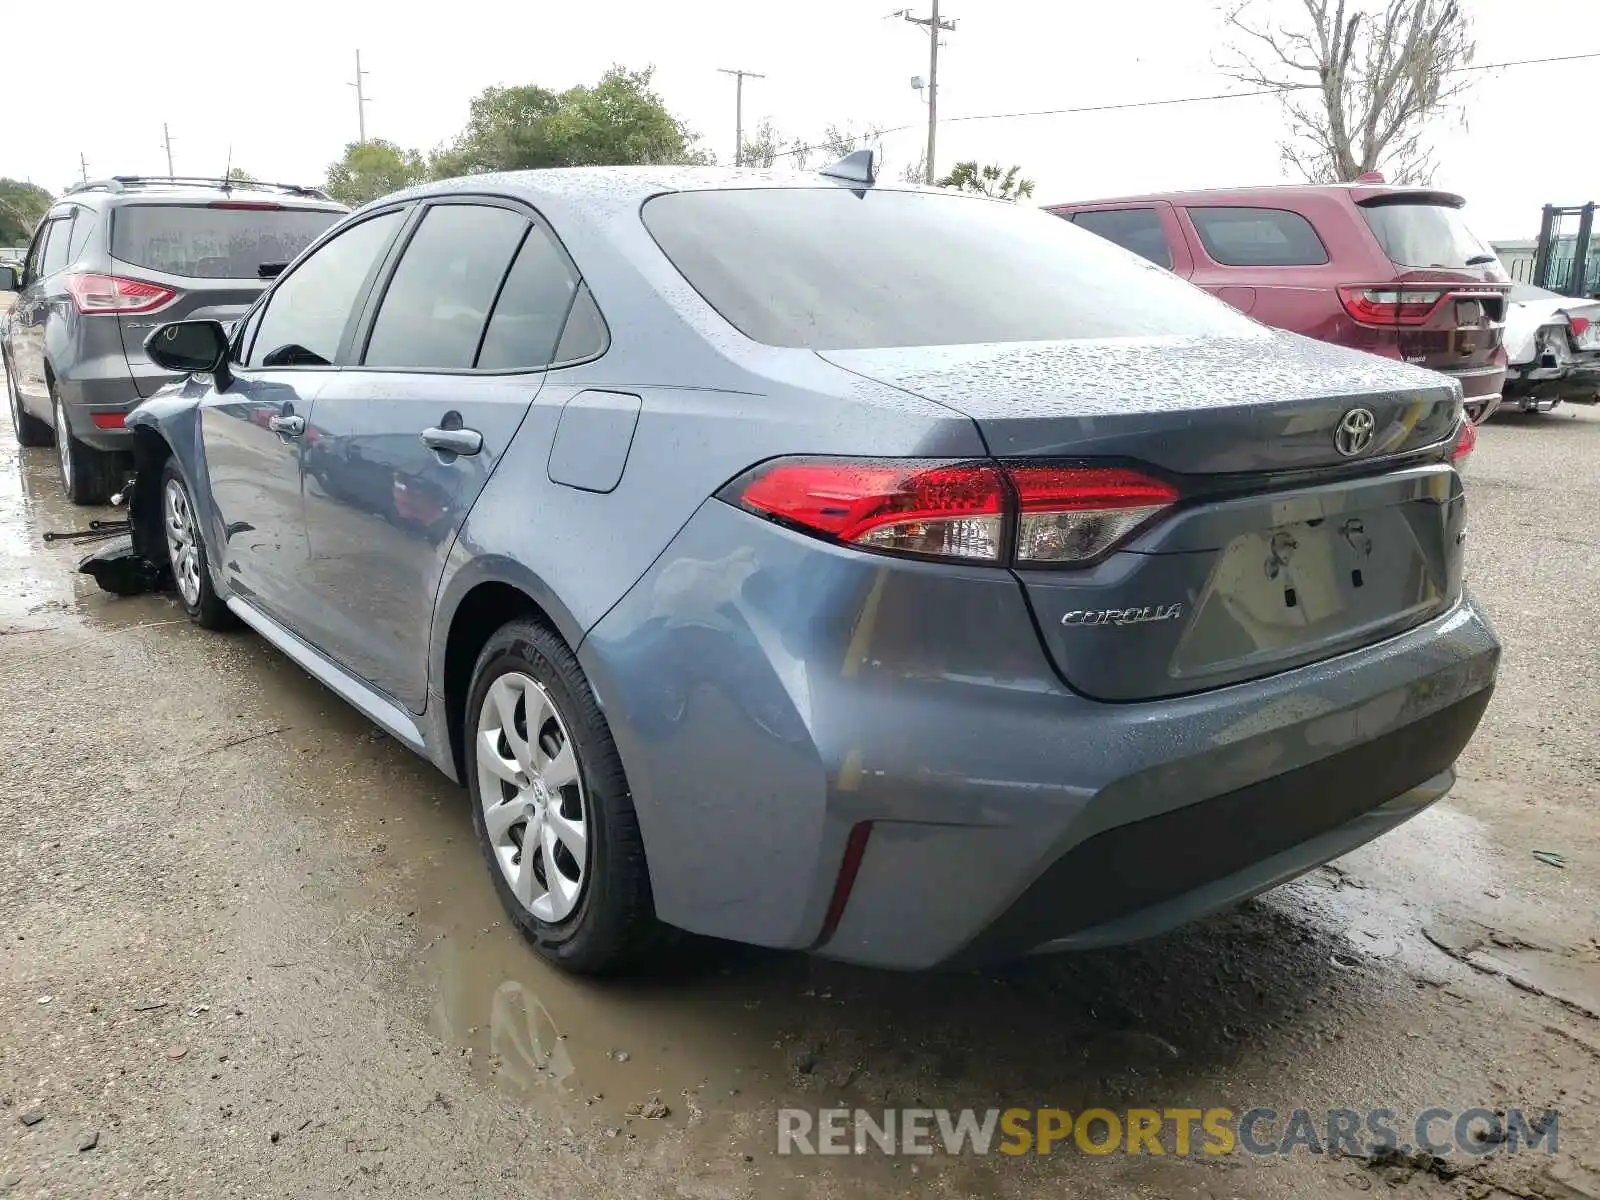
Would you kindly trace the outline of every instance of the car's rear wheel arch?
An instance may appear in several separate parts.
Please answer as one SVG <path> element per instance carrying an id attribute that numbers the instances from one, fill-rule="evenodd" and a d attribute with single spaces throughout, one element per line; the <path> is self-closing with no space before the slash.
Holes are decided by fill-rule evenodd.
<path id="1" fill-rule="evenodd" d="M 459 779 L 465 780 L 468 767 L 465 756 L 465 711 L 475 665 L 485 645 L 507 623 L 519 620 L 534 621 L 561 638 L 557 624 L 537 601 L 525 591 L 511 584 L 499 581 L 485 581 L 474 585 L 460 600 L 451 617 L 443 657 L 442 689 L 451 755 Z"/>

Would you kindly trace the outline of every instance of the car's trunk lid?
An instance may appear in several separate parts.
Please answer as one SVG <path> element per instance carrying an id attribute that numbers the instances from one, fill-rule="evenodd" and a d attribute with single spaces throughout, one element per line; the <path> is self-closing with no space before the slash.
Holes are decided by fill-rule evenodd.
<path id="1" fill-rule="evenodd" d="M 1438 615 L 1459 596 L 1463 510 L 1458 474 L 1429 449 L 1447 441 L 1461 420 L 1459 394 L 1448 381 L 1384 360 L 1282 333 L 1234 339 L 1138 339 L 903 350 L 825 351 L 823 357 L 844 368 L 948 405 L 975 420 L 993 456 L 1005 460 L 1095 460 L 1143 464 L 1176 485 L 1183 499 L 1104 560 L 1088 567 L 1018 569 L 1045 646 L 1065 679 L 1087 696 L 1122 701 L 1168 696 L 1248 680 L 1375 642 Z M 1362 411 L 1371 416 L 1371 442 L 1350 453 L 1347 418 Z"/>

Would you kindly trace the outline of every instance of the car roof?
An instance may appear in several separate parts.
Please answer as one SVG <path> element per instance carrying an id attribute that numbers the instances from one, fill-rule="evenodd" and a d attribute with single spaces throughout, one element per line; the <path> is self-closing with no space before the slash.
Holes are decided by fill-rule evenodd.
<path id="1" fill-rule="evenodd" d="M 861 188 L 861 184 L 825 176 L 817 172 L 773 169 L 658 165 L 552 168 L 468 175 L 417 185 L 375 201 L 374 205 L 452 194 L 500 194 L 536 201 L 553 199 L 634 207 L 653 196 L 671 192 L 720 190 Z M 946 191 L 885 182 L 871 184 L 872 191 L 929 191 L 941 195 L 952 195 Z"/>
<path id="2" fill-rule="evenodd" d="M 1456 194 L 1432 188 L 1398 186 L 1374 183 L 1266 185 L 1252 187 L 1179 191 L 1066 201 L 1044 205 L 1048 208 L 1091 206 L 1095 207 L 1156 202 L 1224 206 L 1259 207 L 1268 201 L 1290 206 L 1309 199 L 1336 197 L 1357 203 L 1395 196 L 1460 208 L 1465 204 L 1464 198 Z"/>

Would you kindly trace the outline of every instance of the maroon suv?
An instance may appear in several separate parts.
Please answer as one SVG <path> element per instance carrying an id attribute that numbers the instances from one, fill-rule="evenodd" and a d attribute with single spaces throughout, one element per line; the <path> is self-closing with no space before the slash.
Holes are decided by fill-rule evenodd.
<path id="1" fill-rule="evenodd" d="M 1501 340 L 1510 280 L 1494 253 L 1471 232 L 1462 215 L 1463 198 L 1449 193 L 1365 182 L 1355 184 L 1286 186 L 1164 194 L 1048 206 L 1048 210 L 1178 273 L 1266 324 L 1445 372 L 1461 381 L 1469 416 L 1480 422 L 1498 408 L 1507 359 Z"/>

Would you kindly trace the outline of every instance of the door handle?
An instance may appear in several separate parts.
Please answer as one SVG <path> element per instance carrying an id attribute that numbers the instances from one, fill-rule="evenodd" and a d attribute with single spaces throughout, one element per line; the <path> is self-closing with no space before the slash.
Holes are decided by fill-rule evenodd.
<path id="1" fill-rule="evenodd" d="M 280 435 L 288 437 L 298 437 L 304 433 L 306 426 L 304 418 L 296 415 L 274 415 L 267 420 L 269 430 Z"/>
<path id="2" fill-rule="evenodd" d="M 420 437 L 424 444 L 437 451 L 458 455 L 469 456 L 478 454 L 482 448 L 483 442 L 482 435 L 477 431 L 469 429 L 448 429 L 431 427 L 422 431 Z"/>

